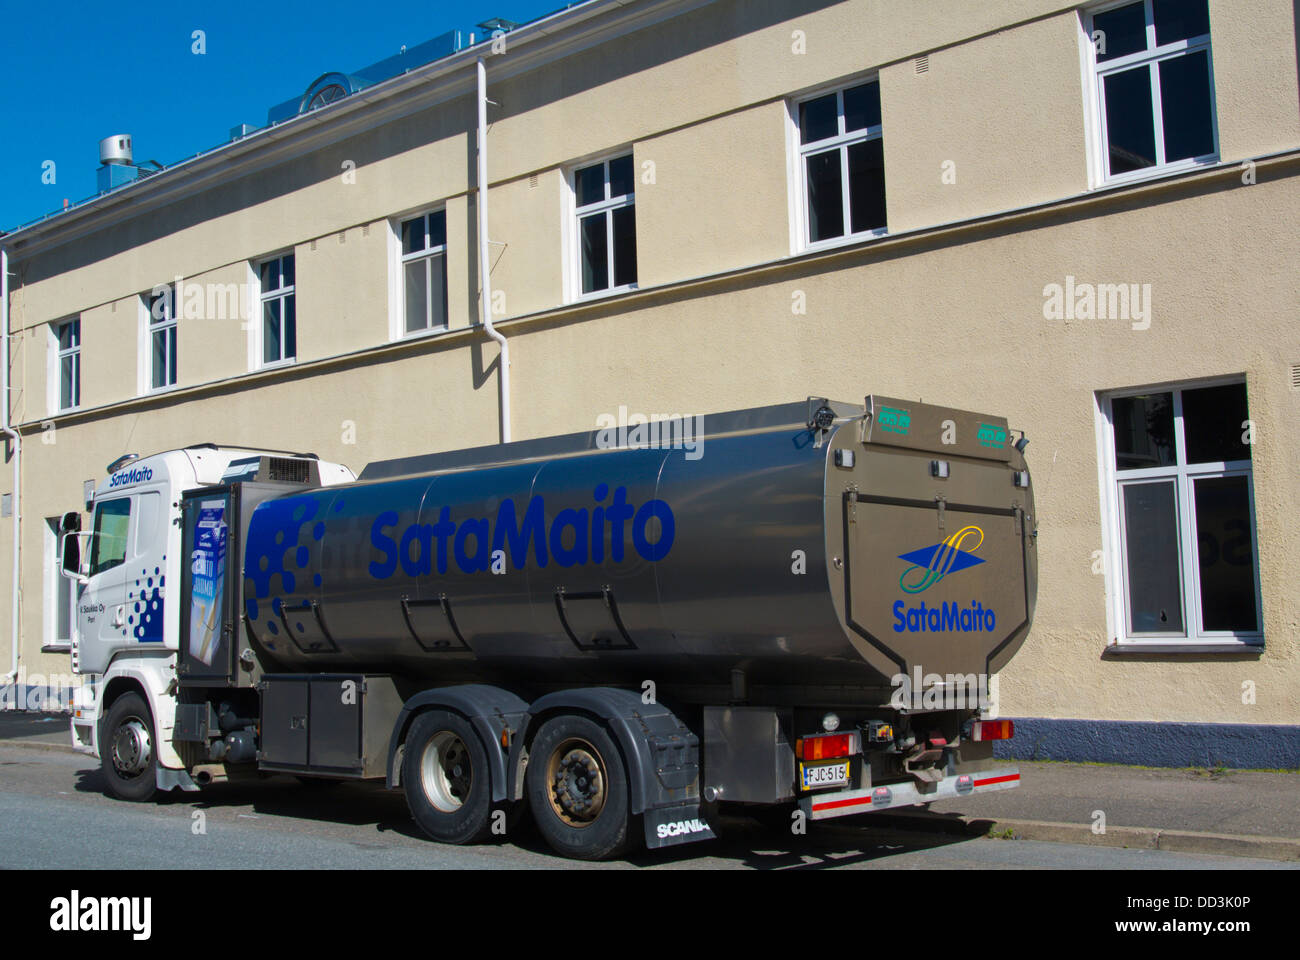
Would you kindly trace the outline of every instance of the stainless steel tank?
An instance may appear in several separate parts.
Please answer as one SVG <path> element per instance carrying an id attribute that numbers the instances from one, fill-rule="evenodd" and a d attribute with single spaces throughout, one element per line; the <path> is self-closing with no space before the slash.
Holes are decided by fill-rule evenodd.
<path id="1" fill-rule="evenodd" d="M 355 484 L 304 491 L 260 504 L 252 515 L 244 548 L 244 599 L 248 630 L 272 667 L 295 672 L 341 670 L 391 673 L 434 683 L 478 680 L 551 686 L 568 683 L 672 683 L 678 697 L 710 699 L 740 671 L 749 687 L 802 691 L 803 702 L 877 700 L 893 674 L 912 669 L 911 651 L 926 651 L 925 670 L 989 665 L 989 651 L 1014 652 L 1032 614 L 1027 487 L 1013 487 L 1013 472 L 1025 470 L 1018 451 L 993 457 L 973 442 L 946 452 L 952 471 L 944 491 L 967 493 L 950 504 L 1021 512 L 999 518 L 999 570 L 976 571 L 1000 598 L 1002 621 L 976 637 L 953 618 L 954 631 L 900 632 L 894 604 L 907 547 L 941 543 L 935 501 L 919 489 L 933 456 L 920 445 L 872 435 L 882 404 L 864 406 L 816 401 L 707 417 L 694 446 L 659 437 L 659 447 L 601 449 L 597 433 L 371 465 Z M 956 413 L 964 424 L 991 419 Z M 951 579 L 978 582 L 968 571 Z"/>

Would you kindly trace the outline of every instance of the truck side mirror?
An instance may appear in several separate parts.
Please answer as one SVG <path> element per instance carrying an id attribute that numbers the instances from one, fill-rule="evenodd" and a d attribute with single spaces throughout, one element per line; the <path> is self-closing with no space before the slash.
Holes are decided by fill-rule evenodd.
<path id="1" fill-rule="evenodd" d="M 79 541 L 75 533 L 64 534 L 62 541 L 62 552 L 61 567 L 65 575 L 75 578 L 80 577 L 80 552 Z"/>
<path id="2" fill-rule="evenodd" d="M 81 514 L 74 512 L 70 512 L 64 515 L 61 525 L 62 536 L 61 541 L 62 550 L 61 567 L 65 574 L 74 577 L 80 577 L 81 558 L 80 541 L 77 535 L 81 528 Z"/>

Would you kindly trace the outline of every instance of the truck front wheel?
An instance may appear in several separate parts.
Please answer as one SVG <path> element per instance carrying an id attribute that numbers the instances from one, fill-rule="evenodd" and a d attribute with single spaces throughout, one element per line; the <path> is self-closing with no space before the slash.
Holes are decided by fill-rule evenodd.
<path id="1" fill-rule="evenodd" d="M 554 717 L 542 726 L 530 750 L 530 760 L 526 775 L 529 802 L 537 827 L 551 847 L 564 856 L 586 860 L 597 860 L 616 856 L 629 846 L 629 789 L 624 763 L 617 747 L 604 727 L 587 717 L 574 715 Z"/>
<path id="2" fill-rule="evenodd" d="M 487 754 L 479 737 L 465 718 L 447 711 L 430 711 L 417 716 L 406 739 L 402 770 L 402 781 L 409 809 L 415 822 L 434 840 L 453 844 L 471 844 L 485 839 L 491 829 L 492 807 Z"/>
<path id="3" fill-rule="evenodd" d="M 138 693 L 125 693 L 114 701 L 105 719 L 100 741 L 101 766 L 105 776 L 109 792 L 119 799 L 138 802 L 150 800 L 156 790 L 156 770 L 157 762 L 152 717 L 146 702 Z"/>

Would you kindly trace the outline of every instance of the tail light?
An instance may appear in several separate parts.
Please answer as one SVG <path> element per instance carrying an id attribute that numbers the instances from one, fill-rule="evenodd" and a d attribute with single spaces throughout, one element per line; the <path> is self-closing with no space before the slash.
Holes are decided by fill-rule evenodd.
<path id="1" fill-rule="evenodd" d="M 857 733 L 846 733 L 809 737 L 799 740 L 795 750 L 802 761 L 812 761 L 833 759 L 852 756 L 859 752 Z"/>
<path id="2" fill-rule="evenodd" d="M 1014 722 L 1010 720 L 982 720 L 971 723 L 970 740 L 977 741 L 1008 740 L 1014 737 Z"/>

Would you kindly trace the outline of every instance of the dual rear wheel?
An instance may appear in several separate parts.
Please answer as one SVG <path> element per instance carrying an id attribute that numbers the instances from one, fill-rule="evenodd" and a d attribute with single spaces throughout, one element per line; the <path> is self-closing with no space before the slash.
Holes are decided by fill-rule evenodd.
<path id="1" fill-rule="evenodd" d="M 630 844 L 629 790 L 625 766 L 617 745 L 602 724 L 582 715 L 559 715 L 544 722 L 533 742 L 524 785 L 528 803 L 539 832 L 551 847 L 563 856 L 591 861 L 616 856 Z M 436 841 L 458 844 L 481 842 L 510 821 L 504 804 L 493 804 L 487 748 L 468 720 L 454 712 L 435 710 L 418 715 L 409 732 L 403 758 L 402 779 L 410 812 L 419 826 Z"/>
<path id="2" fill-rule="evenodd" d="M 532 745 L 526 780 L 526 792 L 535 823 L 550 846 L 563 855 L 577 859 L 596 860 L 617 856 L 630 845 L 628 779 L 621 754 L 606 729 L 592 719 L 577 715 L 560 715 L 544 723 Z"/>

